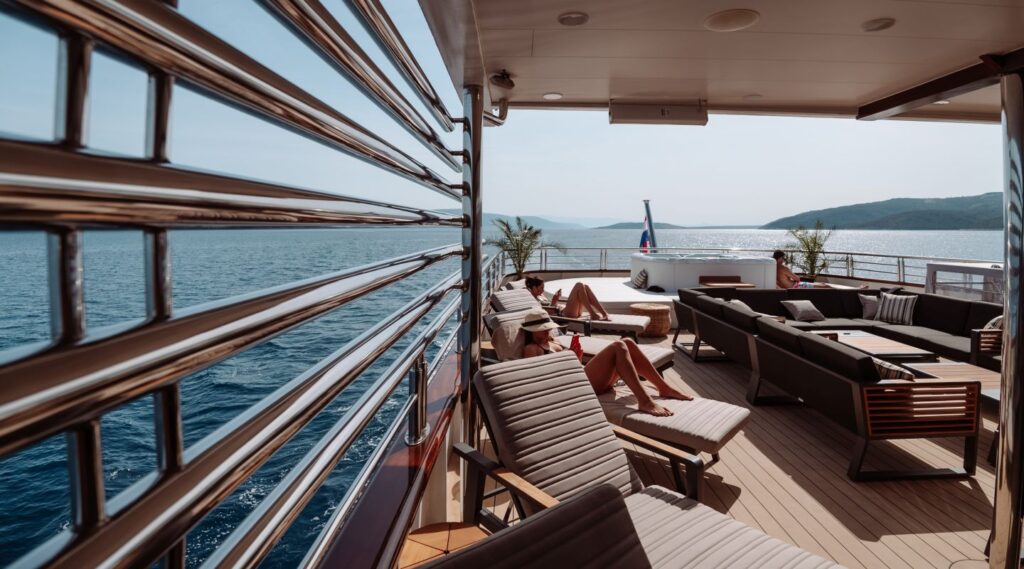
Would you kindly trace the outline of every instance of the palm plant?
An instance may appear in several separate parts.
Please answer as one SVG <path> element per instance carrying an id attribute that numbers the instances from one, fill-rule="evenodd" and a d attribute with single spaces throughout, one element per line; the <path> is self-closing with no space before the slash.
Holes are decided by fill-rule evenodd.
<path id="1" fill-rule="evenodd" d="M 788 235 L 796 241 L 787 246 L 789 259 L 795 267 L 799 268 L 806 276 L 812 279 L 827 270 L 830 265 L 830 260 L 825 253 L 826 243 L 836 229 L 826 229 L 823 222 L 819 219 L 815 222 L 815 226 L 810 230 L 801 225 L 788 231 Z"/>
<path id="2" fill-rule="evenodd" d="M 542 240 L 542 230 L 526 223 L 522 218 L 517 216 L 514 227 L 507 219 L 497 219 L 493 222 L 498 228 L 501 236 L 487 240 L 489 243 L 495 245 L 507 255 L 515 270 L 517 279 L 521 279 L 531 256 L 539 247 L 553 247 L 565 253 L 565 248 L 558 243 L 546 242 Z"/>

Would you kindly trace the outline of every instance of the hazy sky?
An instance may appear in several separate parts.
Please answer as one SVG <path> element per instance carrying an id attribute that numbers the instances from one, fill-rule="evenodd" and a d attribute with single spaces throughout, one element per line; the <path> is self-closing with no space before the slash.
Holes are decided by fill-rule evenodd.
<path id="1" fill-rule="evenodd" d="M 505 126 L 484 130 L 484 199 L 487 212 L 639 221 L 643 214 L 641 199 L 651 199 L 656 220 L 690 225 L 758 224 L 805 210 L 898 197 L 934 197 L 976 194 L 1001 190 L 1000 130 L 996 125 L 894 121 L 862 123 L 851 120 L 711 115 L 708 127 L 609 125 L 606 112 L 513 110 Z M 375 167 L 225 105 L 198 91 L 176 87 L 172 103 L 171 159 L 175 163 L 356 196 L 430 208 L 456 207 L 460 204 Z M 462 180 L 362 94 L 347 77 L 339 73 L 253 0 L 180 0 L 180 10 L 190 18 L 393 143 L 455 183 Z M 52 139 L 56 100 L 58 39 L 55 34 L 16 21 L 0 12 L 0 116 L 0 131 L 29 138 Z M 90 96 L 88 143 L 93 150 L 141 156 L 145 132 L 146 77 L 144 71 L 99 53 L 95 61 Z M 416 2 L 387 0 L 383 2 L 453 112 L 459 112 L 460 97 L 451 85 Z M 325 4 L 417 108 L 424 108 L 374 42 L 346 2 L 338 1 Z M 458 130 L 443 137 L 447 145 L 457 149 L 463 138 Z"/>

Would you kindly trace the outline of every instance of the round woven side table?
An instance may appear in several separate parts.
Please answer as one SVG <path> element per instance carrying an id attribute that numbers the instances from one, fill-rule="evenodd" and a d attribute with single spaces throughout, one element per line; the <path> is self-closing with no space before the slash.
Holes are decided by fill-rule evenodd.
<path id="1" fill-rule="evenodd" d="M 651 320 L 650 324 L 639 335 L 645 337 L 663 337 L 667 335 L 671 328 L 670 323 L 670 307 L 662 304 L 646 303 L 638 303 L 629 305 L 630 313 L 636 315 L 648 316 Z"/>

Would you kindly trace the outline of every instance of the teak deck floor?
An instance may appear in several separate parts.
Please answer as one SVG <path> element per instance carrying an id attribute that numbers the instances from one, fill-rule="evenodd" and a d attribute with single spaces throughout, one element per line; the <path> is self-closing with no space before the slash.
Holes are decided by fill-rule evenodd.
<path id="1" fill-rule="evenodd" d="M 986 415 L 979 449 L 978 472 L 972 480 L 852 482 L 845 474 L 855 437 L 816 412 L 798 405 L 753 406 L 751 422 L 721 451 L 721 461 L 708 468 L 703 502 L 771 535 L 850 567 L 947 567 L 960 560 L 982 560 L 991 525 L 994 472 L 985 459 L 995 428 L 995 417 Z M 665 376 L 680 382 L 690 393 L 749 407 L 744 396 L 749 371 L 729 361 L 697 363 L 677 353 L 675 365 Z M 962 438 L 936 441 L 916 440 L 874 443 L 865 466 L 910 465 L 957 466 L 962 461 Z M 671 478 L 665 465 L 649 456 L 634 461 L 645 480 L 671 487 Z"/>
<path id="2" fill-rule="evenodd" d="M 751 422 L 721 451 L 721 460 L 706 470 L 703 503 L 780 539 L 853 568 L 894 567 L 898 568 L 945 567 L 963 560 L 984 560 L 984 550 L 991 525 L 994 471 L 985 459 L 996 425 L 994 416 L 985 415 L 976 476 L 967 480 L 853 482 L 845 476 L 855 437 L 816 412 L 799 405 L 753 406 Z M 695 362 L 677 352 L 674 367 L 664 374 L 690 393 L 749 407 L 744 395 L 750 371 L 729 361 Z M 865 467 L 959 466 L 962 461 L 962 439 L 938 440 L 912 440 L 872 444 Z M 644 482 L 673 487 L 668 464 L 635 447 L 628 450 Z M 491 504 L 497 514 L 503 515 L 508 501 L 497 497 Z"/>

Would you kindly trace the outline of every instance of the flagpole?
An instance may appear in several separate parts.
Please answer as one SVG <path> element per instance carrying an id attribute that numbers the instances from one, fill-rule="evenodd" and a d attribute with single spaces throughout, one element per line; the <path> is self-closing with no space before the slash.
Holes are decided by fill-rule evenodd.
<path id="1" fill-rule="evenodd" d="M 645 208 L 646 215 L 648 222 L 648 227 L 650 235 L 651 246 L 652 252 L 656 252 L 657 247 L 657 243 L 653 219 L 651 215 L 649 200 L 643 200 Z"/>

